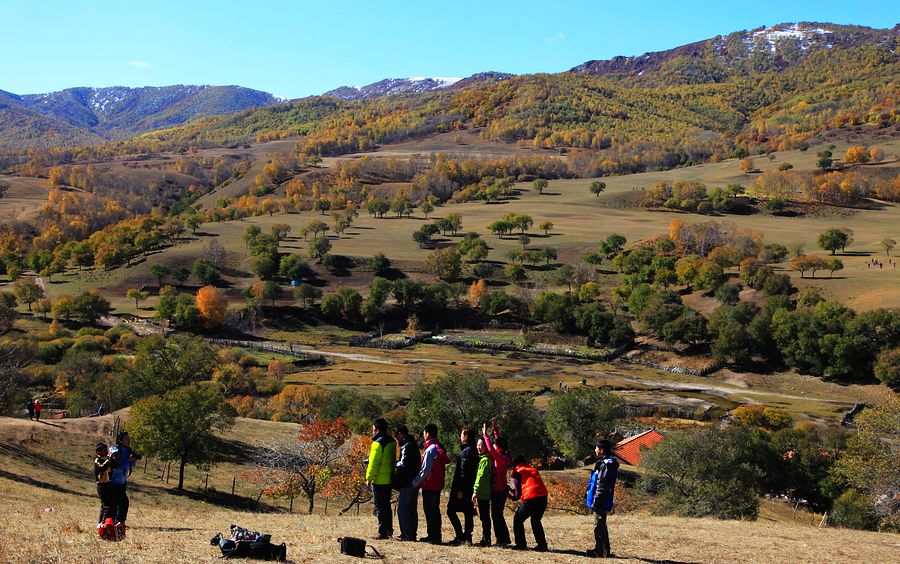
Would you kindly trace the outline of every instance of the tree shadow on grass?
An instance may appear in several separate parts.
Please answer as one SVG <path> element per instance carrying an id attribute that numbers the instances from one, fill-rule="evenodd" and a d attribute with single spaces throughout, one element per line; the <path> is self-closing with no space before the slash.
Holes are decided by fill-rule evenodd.
<path id="1" fill-rule="evenodd" d="M 63 487 L 55 484 L 34 479 L 30 477 L 18 475 L 4 470 L 0 470 L 0 477 L 19 483 L 67 494 L 83 497 L 95 497 L 95 496 Z"/>

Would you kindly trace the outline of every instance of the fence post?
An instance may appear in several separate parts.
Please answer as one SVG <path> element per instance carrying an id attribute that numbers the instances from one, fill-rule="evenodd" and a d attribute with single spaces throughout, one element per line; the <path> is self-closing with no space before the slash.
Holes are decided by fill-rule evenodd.
<path id="1" fill-rule="evenodd" d="M 233 477 L 233 481 L 231 491 L 231 495 L 234 496 L 235 492 L 236 477 Z"/>
<path id="2" fill-rule="evenodd" d="M 168 463 L 167 461 L 166 472 L 166 483 L 168 486 L 169 481 L 171 464 L 171 461 L 169 461 Z"/>
<path id="3" fill-rule="evenodd" d="M 209 475 L 210 474 L 206 473 L 204 490 L 204 494 L 206 494 L 208 491 L 208 481 Z"/>
<path id="4" fill-rule="evenodd" d="M 327 497 L 325 497 L 324 508 L 324 515 L 327 515 L 328 503 L 329 498 Z"/>

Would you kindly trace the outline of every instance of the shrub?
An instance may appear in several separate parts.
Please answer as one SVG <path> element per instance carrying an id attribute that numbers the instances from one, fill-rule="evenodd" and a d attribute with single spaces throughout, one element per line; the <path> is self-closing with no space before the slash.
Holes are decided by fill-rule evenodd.
<path id="1" fill-rule="evenodd" d="M 837 525 L 848 528 L 864 530 L 873 530 L 877 527 L 878 521 L 877 516 L 873 513 L 871 501 L 867 499 L 865 495 L 854 489 L 849 489 L 840 496 L 834 503 L 832 514 L 832 521 Z"/>

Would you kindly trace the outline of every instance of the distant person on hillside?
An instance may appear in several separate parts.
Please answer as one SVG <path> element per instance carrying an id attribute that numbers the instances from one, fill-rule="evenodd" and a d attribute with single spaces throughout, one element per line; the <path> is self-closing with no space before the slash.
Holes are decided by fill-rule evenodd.
<path id="1" fill-rule="evenodd" d="M 29 400 L 26 405 L 26 408 L 28 412 L 30 420 L 34 420 L 35 408 L 35 404 L 34 399 L 29 399 Z"/>
<path id="2" fill-rule="evenodd" d="M 594 512 L 595 522 L 594 530 L 595 548 L 587 551 L 587 555 L 593 557 L 611 557 L 611 551 L 607 525 L 607 514 L 613 510 L 613 499 L 619 465 L 613 454 L 611 442 L 605 439 L 597 442 L 595 452 L 599 459 L 596 463 L 590 479 L 586 496 L 586 505 Z"/>
<path id="3" fill-rule="evenodd" d="M 40 419 L 40 415 L 42 410 L 42 406 L 40 400 L 35 398 L 33 408 L 34 406 L 35 421 L 39 421 Z"/>
<path id="4" fill-rule="evenodd" d="M 548 492 L 536 468 L 521 455 L 516 457 L 513 463 L 512 477 L 514 486 L 509 496 L 514 500 L 522 500 L 520 505 L 514 516 L 514 527 L 515 544 L 513 548 L 517 550 L 527 550 L 524 525 L 525 521 L 530 519 L 536 543 L 534 550 L 540 552 L 546 552 L 548 548 L 542 524 L 542 517 L 547 508 L 548 500 Z"/>
<path id="5" fill-rule="evenodd" d="M 426 440 L 422 460 L 421 469 L 411 485 L 422 488 L 423 511 L 425 515 L 427 527 L 427 536 L 419 540 L 433 544 L 442 544 L 442 538 L 441 530 L 442 522 L 440 508 L 440 496 L 445 484 L 445 466 L 451 462 L 443 447 L 438 440 L 438 427 L 434 424 L 426 424 L 422 436 Z"/>
<path id="6" fill-rule="evenodd" d="M 507 474 L 512 463 L 512 459 L 508 451 L 508 444 L 506 438 L 500 435 L 500 431 L 496 424 L 496 420 L 492 418 L 492 424 L 493 442 L 488 435 L 486 424 L 482 429 L 482 435 L 492 459 L 492 489 L 490 509 L 496 544 L 503 547 L 508 546 L 510 542 L 509 529 L 504 516 L 508 487 Z"/>
<path id="7" fill-rule="evenodd" d="M 378 418 L 373 421 L 372 430 L 373 435 L 366 474 L 366 484 L 372 488 L 376 516 L 378 523 L 378 539 L 390 539 L 393 534 L 391 499 L 393 471 L 396 458 L 397 444 L 388 432 L 388 425 L 386 419 Z"/>
<path id="8" fill-rule="evenodd" d="M 106 519 L 109 518 L 114 520 L 116 515 L 117 499 L 116 493 L 111 478 L 112 471 L 118 464 L 117 460 L 114 460 L 109 457 L 109 450 L 106 444 L 101 442 L 97 444 L 95 449 L 96 457 L 94 461 L 94 472 L 98 495 L 101 502 L 101 507 L 98 522 L 98 532 L 104 537 L 103 525 Z"/>
<path id="9" fill-rule="evenodd" d="M 130 447 L 130 438 L 127 432 L 123 431 L 118 434 L 116 441 L 116 445 L 109 449 L 111 457 L 115 465 L 112 469 L 111 480 L 116 498 L 115 527 L 118 536 L 123 538 L 126 528 L 126 522 L 129 506 L 129 499 L 127 495 L 127 480 L 132 471 L 133 465 L 142 457 Z"/>
<path id="10" fill-rule="evenodd" d="M 458 457 L 450 491 L 450 497 L 447 508 L 448 517 L 455 531 L 455 536 L 450 545 L 471 544 L 474 524 L 473 506 L 471 502 L 477 467 L 477 454 L 472 440 L 475 435 L 470 428 L 464 427 L 460 433 L 461 452 Z M 461 523 L 457 513 L 462 513 L 464 517 L 465 529 Z"/>
<path id="11" fill-rule="evenodd" d="M 472 498 L 472 502 L 477 508 L 482 528 L 482 537 L 477 546 L 486 547 L 491 546 L 491 517 L 490 510 L 492 483 L 492 474 L 493 464 L 490 453 L 486 444 L 486 439 L 482 437 L 477 440 L 476 449 L 479 455 Z"/>
<path id="12" fill-rule="evenodd" d="M 400 425 L 396 430 L 396 436 L 400 452 L 400 458 L 395 467 L 394 480 L 395 487 L 399 490 L 399 497 L 397 510 L 400 532 L 399 541 L 417 541 L 418 519 L 417 503 L 418 499 L 418 488 L 413 485 L 413 481 L 416 477 L 421 467 L 421 455 L 414 437 L 409 434 L 408 428 L 404 425 Z"/>

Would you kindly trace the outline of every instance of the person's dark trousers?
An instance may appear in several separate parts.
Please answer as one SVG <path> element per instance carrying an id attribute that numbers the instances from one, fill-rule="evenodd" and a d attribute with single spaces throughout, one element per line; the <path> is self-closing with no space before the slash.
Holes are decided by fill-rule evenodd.
<path id="1" fill-rule="evenodd" d="M 129 500 L 127 494 L 127 484 L 113 484 L 112 487 L 114 494 L 116 506 L 115 517 L 114 521 L 117 523 L 122 523 L 126 522 L 129 505 Z"/>
<path id="2" fill-rule="evenodd" d="M 427 537 L 431 542 L 438 543 L 442 542 L 440 503 L 440 492 L 423 490 L 422 493 L 423 506 L 427 527 Z"/>
<path id="3" fill-rule="evenodd" d="M 478 507 L 478 511 L 482 529 L 482 537 L 481 542 L 488 544 L 491 542 L 491 515 L 490 510 L 491 500 L 477 500 Z"/>
<path id="4" fill-rule="evenodd" d="M 458 499 L 455 493 L 451 493 L 451 498 L 448 504 L 447 511 L 448 517 L 455 531 L 456 540 L 465 541 L 471 541 L 474 524 L 473 506 L 471 502 L 471 494 L 467 495 L 463 493 L 463 499 Z M 464 519 L 464 530 L 457 513 L 463 513 Z"/>
<path id="5" fill-rule="evenodd" d="M 594 533 L 595 543 L 595 551 L 598 555 L 607 557 L 610 555 L 611 551 L 607 525 L 607 512 L 595 512 L 595 519 Z"/>
<path id="6" fill-rule="evenodd" d="M 510 539 L 508 526 L 505 520 L 504 512 L 506 503 L 507 495 L 507 491 L 493 491 L 490 503 L 495 538 L 498 545 L 506 545 L 510 544 Z"/>
<path id="7" fill-rule="evenodd" d="M 418 489 L 413 487 L 401 488 L 399 492 L 398 509 L 398 517 L 400 533 L 401 537 L 410 540 L 417 540 L 418 518 L 417 504 L 418 498 Z"/>
<path id="8" fill-rule="evenodd" d="M 113 484 L 109 483 L 97 483 L 97 490 L 101 503 L 101 507 L 98 522 L 102 524 L 106 518 L 115 518 L 117 506 L 116 495 Z"/>
<path id="9" fill-rule="evenodd" d="M 533 533 L 536 543 L 536 548 L 546 548 L 547 544 L 542 525 L 541 520 L 547 507 L 547 496 L 527 500 L 521 503 L 514 517 L 514 529 L 515 543 L 516 547 L 525 548 L 527 545 L 524 526 L 525 521 L 530 519 Z"/>
<path id="10" fill-rule="evenodd" d="M 392 489 L 390 485 L 373 485 L 373 494 L 375 506 L 375 512 L 378 522 L 378 533 L 380 537 L 388 538 L 393 535 L 391 500 Z"/>

